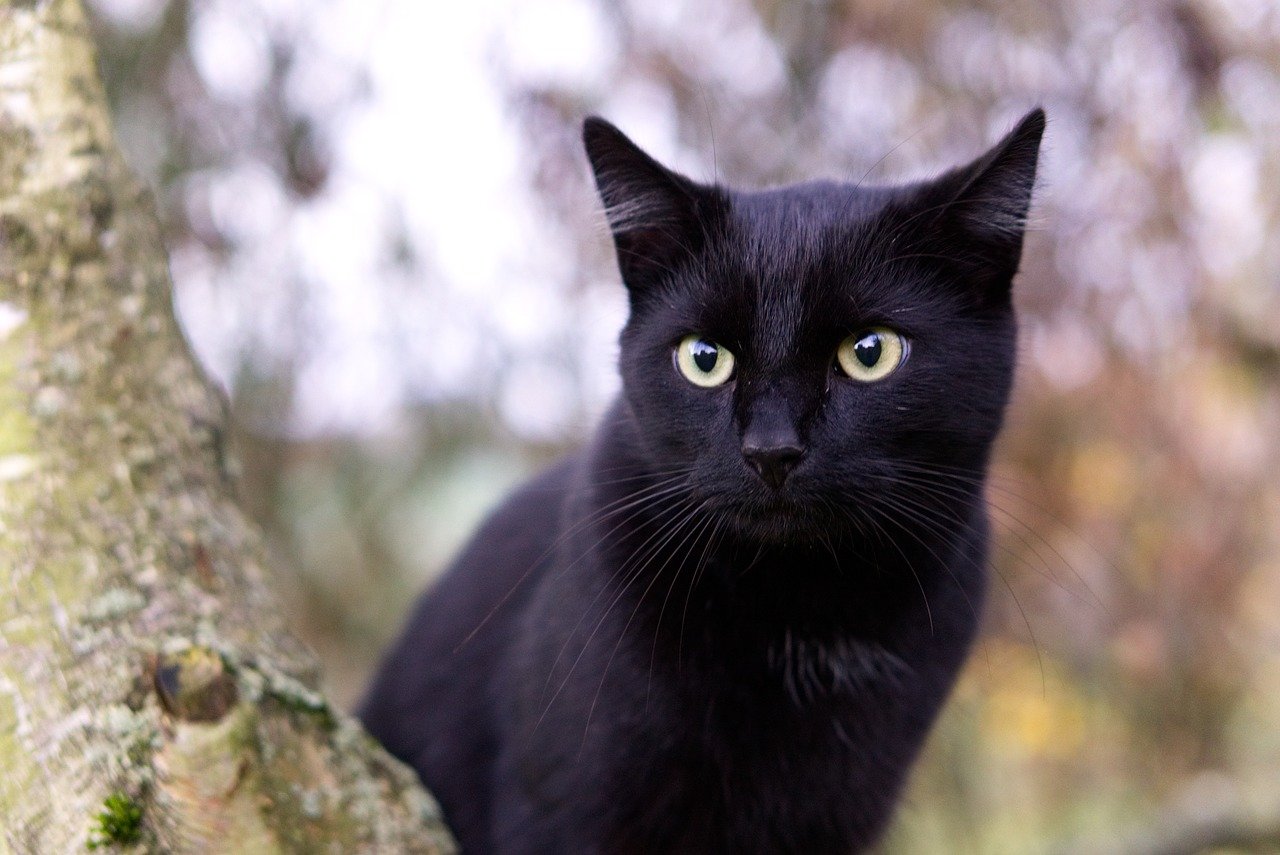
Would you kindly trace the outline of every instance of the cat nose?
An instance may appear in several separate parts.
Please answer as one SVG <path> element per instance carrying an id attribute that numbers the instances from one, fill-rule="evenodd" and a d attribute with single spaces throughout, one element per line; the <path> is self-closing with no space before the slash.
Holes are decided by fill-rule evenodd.
<path id="1" fill-rule="evenodd" d="M 798 434 L 794 418 L 783 401 L 778 396 L 762 396 L 753 403 L 742 438 L 741 448 L 744 459 L 773 491 L 780 489 L 805 452 L 805 447 Z"/>
<path id="2" fill-rule="evenodd" d="M 744 457 L 761 478 L 774 490 L 780 489 L 787 477 L 797 464 L 803 455 L 804 449 L 797 444 L 790 442 L 784 442 L 780 444 L 744 444 L 742 451 Z"/>

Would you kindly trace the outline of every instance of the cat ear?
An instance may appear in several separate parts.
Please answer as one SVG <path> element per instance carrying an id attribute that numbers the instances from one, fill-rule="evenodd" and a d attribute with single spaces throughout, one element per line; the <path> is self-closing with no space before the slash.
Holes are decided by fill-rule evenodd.
<path id="1" fill-rule="evenodd" d="M 928 223 L 925 239 L 936 245 L 963 270 L 966 279 L 990 296 L 1006 296 L 1019 265 L 1045 121 L 1043 109 L 1036 108 L 1022 118 L 1016 127 L 987 152 L 969 164 L 953 170 L 926 185 L 919 203 L 937 213 L 920 218 Z"/>
<path id="2" fill-rule="evenodd" d="M 720 197 L 713 189 L 703 187 L 664 167 L 637 146 L 617 128 L 601 118 L 592 116 L 584 120 L 583 140 L 616 247 L 619 267 L 625 284 L 635 293 L 656 282 L 701 249 L 706 237 L 708 224 L 716 215 Z"/>

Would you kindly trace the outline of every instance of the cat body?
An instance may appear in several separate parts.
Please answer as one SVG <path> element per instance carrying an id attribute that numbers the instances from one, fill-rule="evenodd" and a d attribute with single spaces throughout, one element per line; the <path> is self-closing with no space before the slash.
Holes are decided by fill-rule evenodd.
<path id="1" fill-rule="evenodd" d="M 751 193 L 698 185 L 658 165 L 609 124 L 589 119 L 584 137 L 613 232 L 632 311 L 621 341 L 622 392 L 585 449 L 525 486 L 491 516 L 450 570 L 422 600 L 376 677 L 360 713 L 370 732 L 415 768 L 439 799 L 464 851 L 479 853 L 848 853 L 864 850 L 882 835 L 909 769 L 970 648 L 980 618 L 986 583 L 987 520 L 981 489 L 1011 383 L 1015 333 L 1009 286 L 1017 267 L 1044 116 L 1036 110 L 983 158 L 930 182 L 885 189 L 819 182 Z"/>

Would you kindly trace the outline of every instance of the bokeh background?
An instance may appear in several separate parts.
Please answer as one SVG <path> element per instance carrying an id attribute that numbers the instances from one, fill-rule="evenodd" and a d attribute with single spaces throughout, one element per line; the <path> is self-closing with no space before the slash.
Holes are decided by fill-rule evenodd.
<path id="1" fill-rule="evenodd" d="M 1195 851 L 1187 826 L 1239 827 L 1234 851 L 1280 851 L 1280 192 L 1280 6 L 1269 0 L 990 0 L 700 0 L 475 0 L 92 0 L 103 70 L 128 158 L 155 189 L 171 257 L 180 318 L 198 356 L 230 394 L 248 507 L 295 575 L 279 580 L 296 625 L 321 654 L 335 698 L 349 705 L 413 599 L 504 491 L 583 438 L 615 389 L 614 360 L 625 303 L 577 134 L 584 113 L 603 113 L 664 161 L 696 177 L 757 186 L 817 175 L 882 180 L 921 176 L 978 153 L 1035 103 L 1050 116 L 1033 225 L 1017 290 L 1023 324 L 1020 376 L 989 493 L 998 532 L 995 591 L 986 634 L 920 766 L 886 852 L 1152 851 L 1162 834 Z"/>

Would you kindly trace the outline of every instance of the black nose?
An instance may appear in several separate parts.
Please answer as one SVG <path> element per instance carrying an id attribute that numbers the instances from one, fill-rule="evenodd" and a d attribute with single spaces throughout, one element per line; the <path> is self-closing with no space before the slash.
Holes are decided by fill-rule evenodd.
<path id="1" fill-rule="evenodd" d="M 781 487 L 804 453 L 804 449 L 794 444 L 782 444 L 765 446 L 743 445 L 743 456 L 766 483 L 775 490 Z"/>

